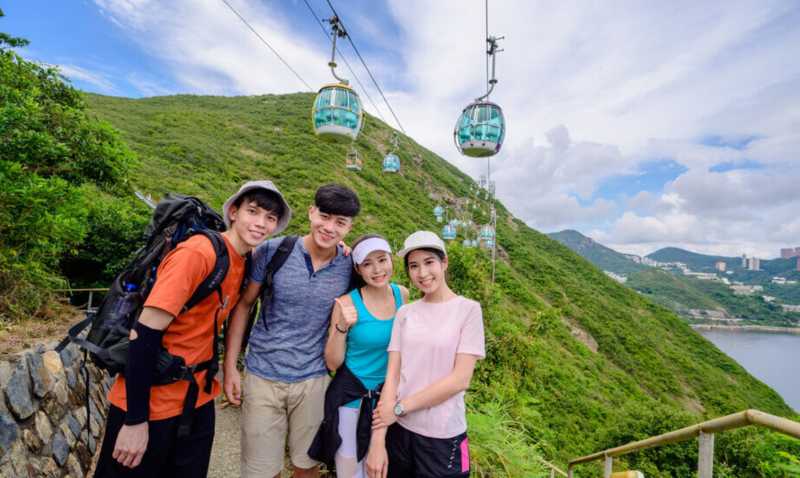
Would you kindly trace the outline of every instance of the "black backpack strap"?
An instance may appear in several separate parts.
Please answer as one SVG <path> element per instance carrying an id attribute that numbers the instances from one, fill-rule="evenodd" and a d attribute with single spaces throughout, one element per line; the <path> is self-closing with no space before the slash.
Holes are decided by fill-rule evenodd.
<path id="1" fill-rule="evenodd" d="M 245 351 L 254 325 L 257 321 L 258 315 L 265 298 L 272 298 L 274 294 L 274 276 L 287 260 L 300 236 L 294 235 L 288 235 L 283 238 L 276 251 L 268 263 L 265 268 L 265 275 L 261 285 L 257 301 L 253 305 L 250 312 L 249 318 L 241 346 L 240 353 Z M 265 329 L 268 331 L 265 319 L 264 323 Z"/>
<path id="2" fill-rule="evenodd" d="M 262 285 L 262 292 L 259 296 L 263 299 L 271 299 L 274 294 L 274 276 L 284 264 L 290 255 L 299 237 L 295 235 L 287 235 L 282 241 L 277 250 L 265 268 L 265 276 Z"/>
<path id="3" fill-rule="evenodd" d="M 205 229 L 201 229 L 188 236 L 198 234 L 203 235 L 209 239 L 213 245 L 216 256 L 216 261 L 213 270 L 200 284 L 181 310 L 181 313 L 184 313 L 203 301 L 220 287 L 226 276 L 230 267 L 230 258 L 227 246 L 224 240 L 218 232 Z M 220 297 L 222 303 L 221 291 L 220 289 Z"/>

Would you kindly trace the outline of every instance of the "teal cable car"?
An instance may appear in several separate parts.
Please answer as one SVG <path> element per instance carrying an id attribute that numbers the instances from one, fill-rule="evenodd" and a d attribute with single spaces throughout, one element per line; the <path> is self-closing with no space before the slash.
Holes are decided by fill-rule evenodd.
<path id="1" fill-rule="evenodd" d="M 466 248 L 470 248 L 472 244 L 470 240 L 468 239 L 464 239 L 462 242 L 462 246 Z"/>
<path id="2" fill-rule="evenodd" d="M 400 166 L 400 161 L 398 156 L 393 153 L 397 150 L 397 132 L 395 132 L 394 149 L 384 158 L 383 165 L 383 172 L 390 172 L 394 173 L 399 172 Z"/>
<path id="3" fill-rule="evenodd" d="M 467 156 L 480 158 L 493 156 L 499 152 L 504 141 L 506 127 L 502 109 L 495 103 L 489 102 L 488 98 L 497 82 L 495 75 L 495 69 L 498 38 L 493 36 L 486 39 L 490 46 L 487 53 L 492 59 L 492 77 L 489 81 L 489 88 L 486 94 L 480 97 L 464 108 L 455 126 L 453 135 L 455 144 L 460 153 Z"/>
<path id="4" fill-rule="evenodd" d="M 316 136 L 321 140 L 325 142 L 343 144 L 349 144 L 355 141 L 362 128 L 365 117 L 357 92 L 349 86 L 349 80 L 338 77 L 335 72 L 336 39 L 347 35 L 338 18 L 334 16 L 325 21 L 331 23 L 333 32 L 333 51 L 331 60 L 328 64 L 333 75 L 340 83 L 328 84 L 319 90 L 312 109 L 312 122 Z"/>
<path id="5" fill-rule="evenodd" d="M 494 234 L 495 232 L 493 227 L 488 225 L 486 225 L 481 228 L 480 235 L 481 233 L 481 238 L 486 240 L 490 240 L 494 238 Z"/>
<path id="6" fill-rule="evenodd" d="M 442 229 L 442 238 L 447 240 L 451 240 L 455 239 L 456 235 L 457 232 L 455 227 L 451 225 L 445 225 Z"/>
<path id="7" fill-rule="evenodd" d="M 494 241 L 492 240 L 486 240 L 485 243 L 486 247 L 491 248 L 494 246 Z"/>

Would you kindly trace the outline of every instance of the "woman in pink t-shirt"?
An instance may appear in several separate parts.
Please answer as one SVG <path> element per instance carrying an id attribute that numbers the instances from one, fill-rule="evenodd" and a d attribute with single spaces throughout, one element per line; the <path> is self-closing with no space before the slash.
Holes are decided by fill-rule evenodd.
<path id="1" fill-rule="evenodd" d="M 396 315 L 389 347 L 389 359 L 386 379 L 379 404 L 374 413 L 372 444 L 367 459 L 367 471 L 370 478 L 400 478 L 409 477 L 444 478 L 469 476 L 469 457 L 464 400 L 464 392 L 468 388 L 477 360 L 485 358 L 485 344 L 481 309 L 479 303 L 457 295 L 448 287 L 445 276 L 448 263 L 444 244 L 434 232 L 418 231 L 407 238 L 397 257 L 405 259 L 406 269 L 413 284 L 423 292 L 423 298 L 400 308 Z"/>

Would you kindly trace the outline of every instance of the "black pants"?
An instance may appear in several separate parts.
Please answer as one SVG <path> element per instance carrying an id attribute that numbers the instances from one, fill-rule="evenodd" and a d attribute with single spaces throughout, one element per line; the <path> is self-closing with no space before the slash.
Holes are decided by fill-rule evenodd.
<path id="1" fill-rule="evenodd" d="M 465 478 L 470 476 L 468 442 L 466 433 L 450 438 L 442 439 L 427 437 L 410 431 L 397 424 L 393 424 L 388 429 L 386 439 L 386 446 L 389 462 L 387 477 L 392 478 Z"/>
<path id="2" fill-rule="evenodd" d="M 212 401 L 194 410 L 189 436 L 178 438 L 180 416 L 149 422 L 149 438 L 146 451 L 140 464 L 132 469 L 124 466 L 112 457 L 118 434 L 124 423 L 126 412 L 118 407 L 111 405 L 109 410 L 105 434 L 97 467 L 95 477 L 133 477 L 156 478 L 203 478 L 207 476 L 215 429 L 215 413 L 214 402 Z"/>

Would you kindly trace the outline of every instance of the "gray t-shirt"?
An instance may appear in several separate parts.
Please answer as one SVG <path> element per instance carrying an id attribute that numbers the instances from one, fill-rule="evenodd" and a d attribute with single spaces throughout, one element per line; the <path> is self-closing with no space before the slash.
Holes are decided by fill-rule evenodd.
<path id="1" fill-rule="evenodd" d="M 253 329 L 245 362 L 247 371 L 267 380 L 292 383 L 324 375 L 327 371 L 324 356 L 326 336 L 335 299 L 346 293 L 353 268 L 352 258 L 343 256 L 340 247 L 335 258 L 314 272 L 311 258 L 301 239 L 297 240 L 292 252 L 274 278 L 274 297 L 262 305 L 261 313 Z M 264 242 L 255 251 L 250 279 L 259 284 L 263 282 L 266 266 L 280 245 L 282 238 L 275 238 Z M 265 319 L 268 330 L 264 328 Z"/>

